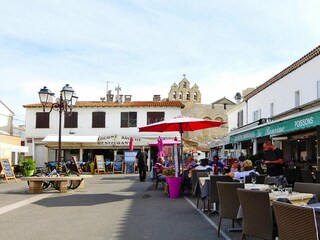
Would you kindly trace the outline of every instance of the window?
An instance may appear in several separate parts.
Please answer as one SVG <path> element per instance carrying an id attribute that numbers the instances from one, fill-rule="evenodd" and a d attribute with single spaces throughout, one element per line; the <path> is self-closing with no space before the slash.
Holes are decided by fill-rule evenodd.
<path id="1" fill-rule="evenodd" d="M 121 112 L 121 126 L 122 128 L 131 127 L 137 127 L 137 112 Z"/>
<path id="2" fill-rule="evenodd" d="M 190 100 L 190 94 L 189 90 L 186 94 L 186 99 L 189 100 Z"/>
<path id="3" fill-rule="evenodd" d="M 176 100 L 176 92 L 173 92 L 173 99 Z"/>
<path id="4" fill-rule="evenodd" d="M 66 112 L 64 115 L 64 128 L 76 128 L 78 127 L 77 123 L 78 125 L 78 112 L 72 112 L 71 116 L 70 114 L 69 116 Z"/>
<path id="5" fill-rule="evenodd" d="M 300 91 L 299 90 L 295 92 L 295 107 L 301 106 L 300 105 Z"/>
<path id="6" fill-rule="evenodd" d="M 261 113 L 260 109 L 253 112 L 253 121 L 256 121 L 260 119 L 261 117 Z"/>
<path id="7" fill-rule="evenodd" d="M 105 128 L 105 124 L 106 114 L 105 112 L 92 112 L 92 128 Z"/>
<path id="8" fill-rule="evenodd" d="M 183 82 L 183 88 L 186 89 L 187 87 L 187 83 L 185 82 Z"/>
<path id="9" fill-rule="evenodd" d="M 164 112 L 147 112 L 147 125 L 154 123 L 159 122 L 164 120 Z"/>
<path id="10" fill-rule="evenodd" d="M 317 82 L 317 98 L 320 98 L 320 80 L 318 81 Z"/>
<path id="11" fill-rule="evenodd" d="M 193 99 L 195 100 L 193 101 L 197 101 L 197 93 L 194 93 Z"/>
<path id="12" fill-rule="evenodd" d="M 179 95 L 179 100 L 182 100 L 182 92 L 180 90 Z"/>
<path id="13" fill-rule="evenodd" d="M 36 128 L 49 128 L 49 123 L 50 117 L 49 113 L 43 112 L 37 112 L 36 115 Z"/>
<path id="14" fill-rule="evenodd" d="M 270 117 L 273 117 L 274 115 L 274 103 L 270 103 Z"/>
<path id="15" fill-rule="evenodd" d="M 236 114 L 238 115 L 237 118 L 238 118 L 237 121 L 237 125 L 238 127 L 242 127 L 243 125 L 243 110 L 240 111 Z"/>

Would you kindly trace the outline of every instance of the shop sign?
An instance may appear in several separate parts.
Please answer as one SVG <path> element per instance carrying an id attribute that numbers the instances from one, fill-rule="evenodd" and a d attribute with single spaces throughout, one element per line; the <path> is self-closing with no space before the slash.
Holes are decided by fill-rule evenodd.
<path id="1" fill-rule="evenodd" d="M 99 136 L 97 144 L 101 146 L 129 146 L 130 138 L 131 136 L 113 135 L 110 135 L 106 136 Z M 137 137 L 133 137 L 133 141 L 135 146 L 140 146 L 144 145 L 144 143 L 143 139 Z"/>
<path id="2" fill-rule="evenodd" d="M 313 113 L 283 121 L 272 124 L 249 131 L 230 136 L 230 143 L 234 143 L 238 142 L 257 138 L 271 135 L 284 133 L 313 127 L 320 125 L 320 112 L 315 112 L 317 113 Z"/>

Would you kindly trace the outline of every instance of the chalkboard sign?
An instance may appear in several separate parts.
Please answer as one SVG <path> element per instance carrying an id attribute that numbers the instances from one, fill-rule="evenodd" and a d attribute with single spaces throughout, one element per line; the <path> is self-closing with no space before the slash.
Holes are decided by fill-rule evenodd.
<path id="1" fill-rule="evenodd" d="M 99 171 L 100 173 L 101 171 L 105 173 L 105 172 L 104 156 L 103 155 L 95 155 L 95 164 L 96 168 L 95 173 L 96 171 L 99 175 Z"/>
<path id="2" fill-rule="evenodd" d="M 116 173 L 123 173 L 123 155 L 117 155 L 115 161 L 114 159 L 113 168 L 113 172 Z"/>
<path id="3" fill-rule="evenodd" d="M 135 162 L 129 161 L 131 162 L 125 162 L 125 173 L 127 174 L 131 173 L 135 173 L 134 169 L 135 171 Z"/>
<path id="4" fill-rule="evenodd" d="M 124 151 L 124 158 L 125 162 L 132 162 L 136 161 L 136 156 L 138 152 L 139 151 Z"/>
<path id="5" fill-rule="evenodd" d="M 8 159 L 1 159 L 0 164 L 1 162 L 1 169 L 3 170 L 6 181 L 8 182 L 8 180 L 13 179 L 16 181 L 16 178 L 14 172 L 13 172 Z"/>

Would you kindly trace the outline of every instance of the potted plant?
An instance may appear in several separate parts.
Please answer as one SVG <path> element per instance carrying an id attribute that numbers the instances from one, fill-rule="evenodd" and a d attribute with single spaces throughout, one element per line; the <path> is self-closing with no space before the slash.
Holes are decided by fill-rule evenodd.
<path id="1" fill-rule="evenodd" d="M 22 160 L 20 163 L 22 174 L 26 175 L 24 176 L 29 176 L 33 175 L 36 170 L 36 163 L 32 158 L 29 158 Z"/>
<path id="2" fill-rule="evenodd" d="M 170 198 L 177 198 L 180 196 L 181 186 L 181 182 L 182 178 L 180 177 L 175 177 L 175 169 L 174 167 L 170 167 L 168 168 L 163 170 L 163 174 L 166 175 L 166 182 L 168 183 L 169 189 L 169 194 Z"/>

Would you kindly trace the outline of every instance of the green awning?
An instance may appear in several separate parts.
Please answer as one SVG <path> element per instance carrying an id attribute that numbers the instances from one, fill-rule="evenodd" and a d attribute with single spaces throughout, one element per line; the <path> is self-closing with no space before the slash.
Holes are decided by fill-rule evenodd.
<path id="1" fill-rule="evenodd" d="M 230 143 L 234 143 L 248 140 L 266 136 L 271 135 L 280 134 L 293 131 L 314 127 L 320 125 L 320 111 L 312 113 L 282 121 L 275 123 L 271 123 L 265 126 L 233 135 L 230 136 Z"/>

